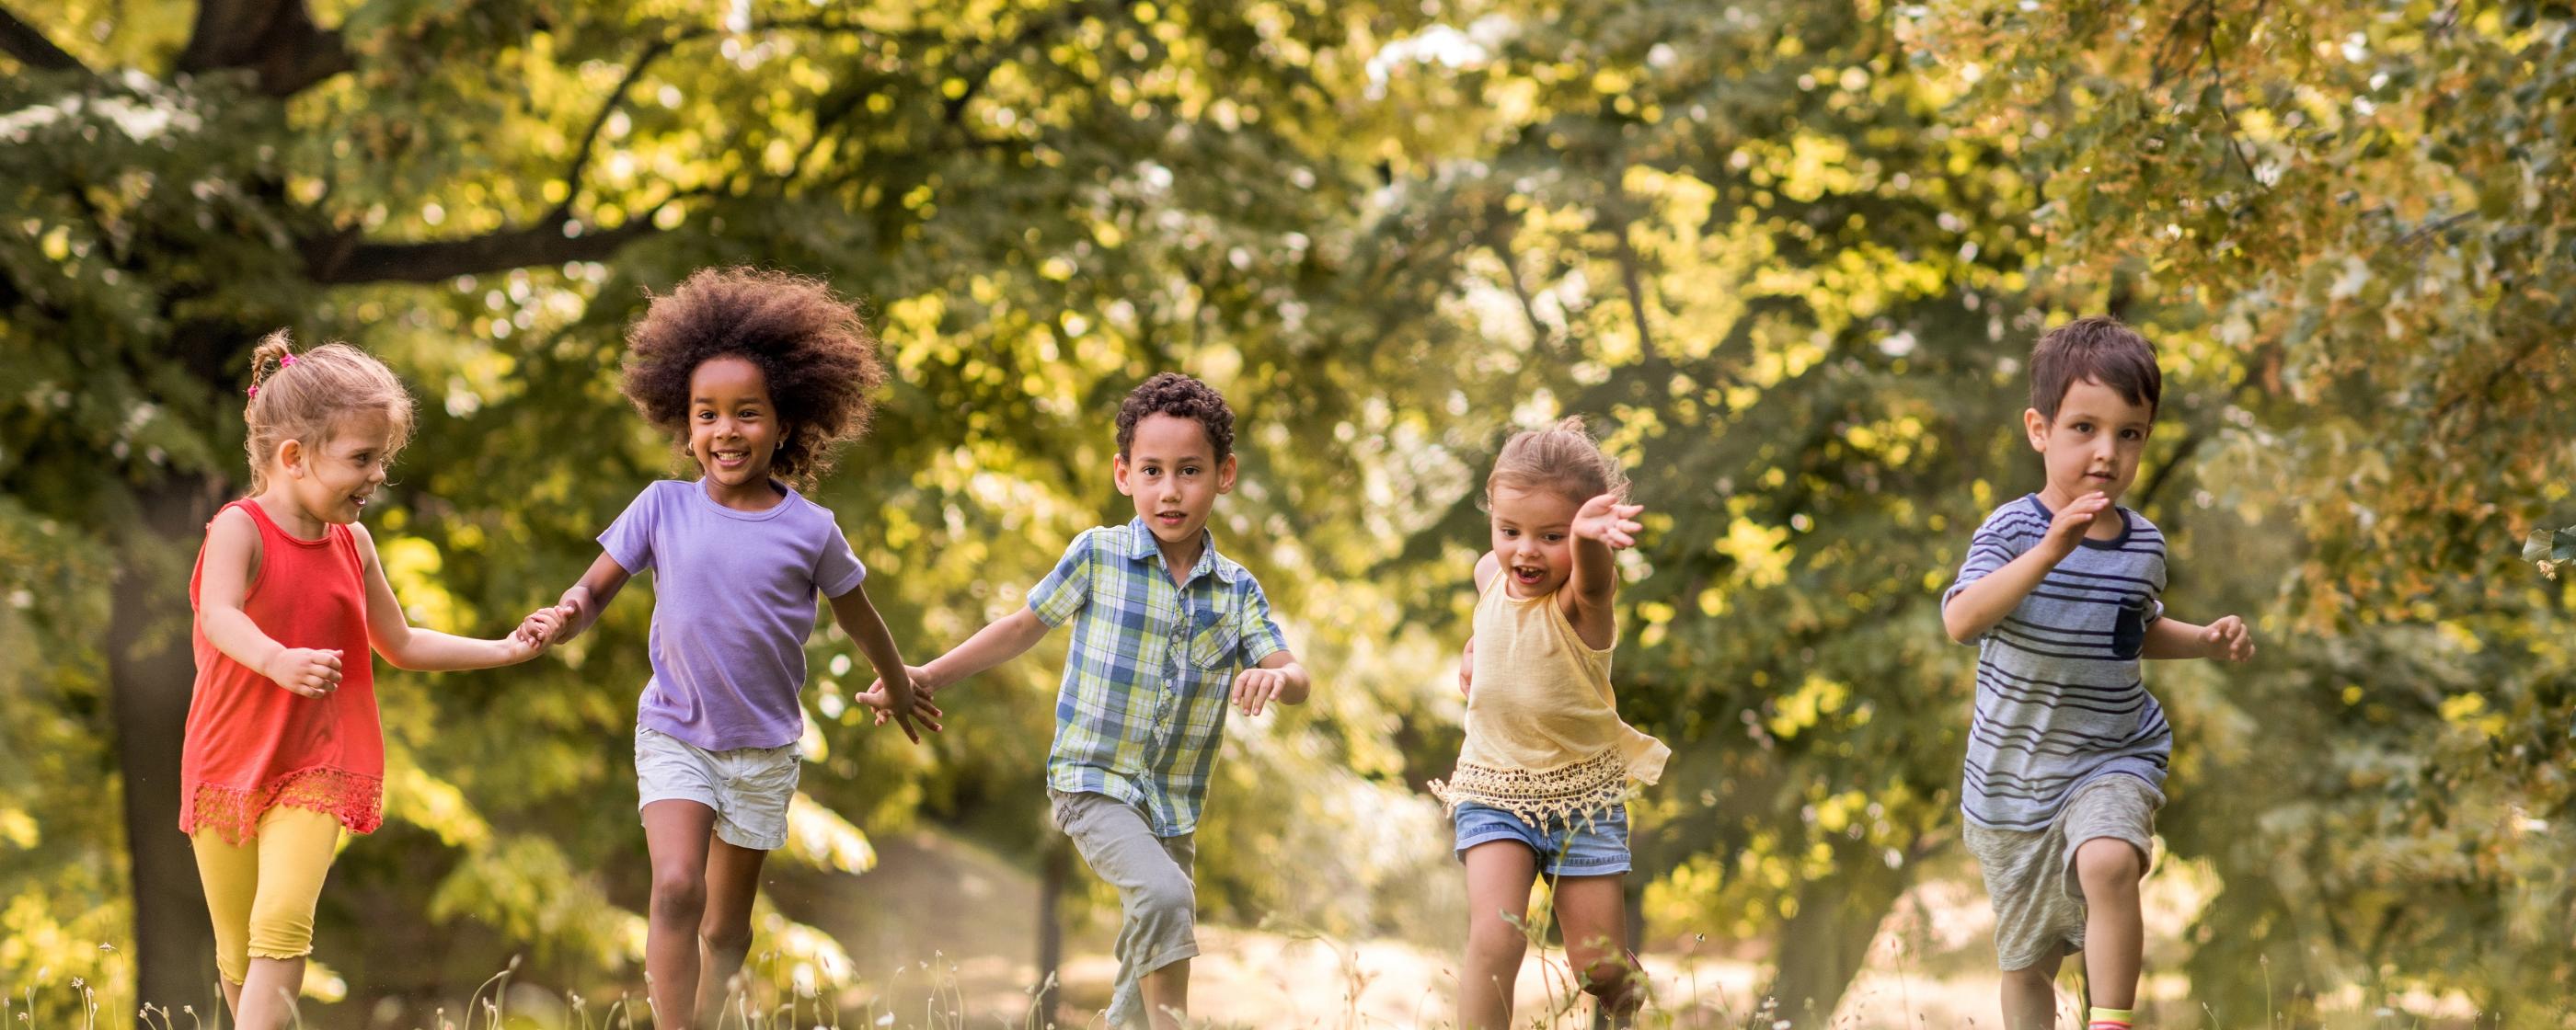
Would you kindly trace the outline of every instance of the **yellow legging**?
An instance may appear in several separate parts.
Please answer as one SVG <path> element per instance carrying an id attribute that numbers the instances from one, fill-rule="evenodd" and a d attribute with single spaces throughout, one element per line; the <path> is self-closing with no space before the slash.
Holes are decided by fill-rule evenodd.
<path id="1" fill-rule="evenodd" d="M 191 837 L 216 937 L 218 969 L 227 982 L 238 985 L 245 981 L 250 957 L 293 959 L 310 954 L 313 917 L 321 888 L 336 851 L 341 825 L 334 816 L 300 808 L 274 807 L 261 814 L 253 836 L 233 845 L 212 829 L 201 829 Z"/>

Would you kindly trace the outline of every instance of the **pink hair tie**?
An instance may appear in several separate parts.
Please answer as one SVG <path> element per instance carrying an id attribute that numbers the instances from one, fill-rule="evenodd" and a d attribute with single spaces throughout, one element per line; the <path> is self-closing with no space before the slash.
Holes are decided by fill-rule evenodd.
<path id="1" fill-rule="evenodd" d="M 280 362 L 280 368 L 293 365 L 296 361 L 296 356 L 290 353 L 281 357 Z"/>
<path id="2" fill-rule="evenodd" d="M 255 399 L 257 394 L 257 387 L 255 386 L 248 387 L 248 398 Z"/>

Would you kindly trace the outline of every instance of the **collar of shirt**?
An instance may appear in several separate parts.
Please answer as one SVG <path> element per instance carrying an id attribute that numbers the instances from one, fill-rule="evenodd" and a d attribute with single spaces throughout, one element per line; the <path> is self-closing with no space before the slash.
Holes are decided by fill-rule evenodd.
<path id="1" fill-rule="evenodd" d="M 1185 586 L 1203 575 L 1214 575 L 1221 583 L 1231 586 L 1237 582 L 1243 571 L 1239 565 L 1221 556 L 1214 545 L 1212 532 L 1203 528 L 1201 534 L 1201 552 L 1196 563 L 1179 585 Z M 1161 560 L 1162 552 L 1158 541 L 1143 518 L 1139 515 L 1128 524 L 1129 540 L 1126 557 L 1133 561 Z"/>

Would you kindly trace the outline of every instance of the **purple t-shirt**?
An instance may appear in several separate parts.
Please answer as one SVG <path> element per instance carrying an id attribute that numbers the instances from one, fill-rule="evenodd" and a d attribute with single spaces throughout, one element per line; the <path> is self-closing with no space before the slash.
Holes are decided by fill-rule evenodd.
<path id="1" fill-rule="evenodd" d="M 816 593 L 836 598 L 860 586 L 866 572 L 828 511 L 779 483 L 786 496 L 767 510 L 748 512 L 724 507 L 709 497 L 700 481 L 665 480 L 650 484 L 598 539 L 606 553 L 631 575 L 653 572 L 656 596 L 650 636 L 652 679 L 641 696 L 637 723 L 710 751 L 784 746 L 801 738 L 804 722 L 799 696 L 806 675 L 805 644 L 817 624 Z"/>

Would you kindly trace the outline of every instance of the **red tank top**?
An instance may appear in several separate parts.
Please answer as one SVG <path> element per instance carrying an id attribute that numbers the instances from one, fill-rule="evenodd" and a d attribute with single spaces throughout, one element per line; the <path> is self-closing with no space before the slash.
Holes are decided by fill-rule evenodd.
<path id="1" fill-rule="evenodd" d="M 361 559 L 355 538 L 347 526 L 330 525 L 321 540 L 302 540 L 283 531 L 254 500 L 240 500 L 226 506 L 242 508 L 258 527 L 261 557 L 241 607 L 261 630 L 286 647 L 340 650 L 344 676 L 337 690 L 319 699 L 297 695 L 217 649 L 199 625 L 192 630 L 196 675 L 183 746 L 181 830 L 213 829 L 230 843 L 253 837 L 260 816 L 273 805 L 303 808 L 335 816 L 351 833 L 368 834 L 381 823 L 384 750 L 374 689 Z M 192 610 L 198 605 L 205 555 L 202 547 L 189 585 Z"/>

